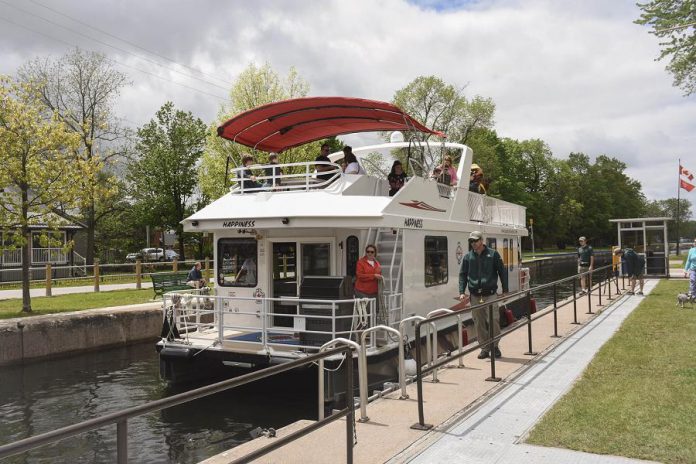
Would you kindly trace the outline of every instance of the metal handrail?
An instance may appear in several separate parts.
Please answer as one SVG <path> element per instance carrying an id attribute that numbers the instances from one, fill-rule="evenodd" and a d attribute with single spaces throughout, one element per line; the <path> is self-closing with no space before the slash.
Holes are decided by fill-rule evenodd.
<path id="1" fill-rule="evenodd" d="M 318 361 L 318 416 L 319 420 L 323 420 L 325 416 L 324 405 L 324 363 L 323 358 Z M 341 344 L 348 346 L 356 350 L 360 359 L 363 348 L 354 341 L 339 337 L 328 342 L 321 346 L 319 353 L 325 352 L 335 346 Z M 362 367 L 359 360 L 358 367 L 358 371 L 360 390 L 362 392 Z M 346 404 L 353 404 L 352 398 L 353 393 L 352 390 L 346 392 Z M 347 352 L 344 361 L 352 365 L 352 359 L 347 359 Z M 361 405 L 363 399 L 361 395 Z M 368 402 L 366 398 L 364 402 Z"/>
<path id="2" fill-rule="evenodd" d="M 129 419 L 164 409 L 217 393 L 319 361 L 334 355 L 345 354 L 348 358 L 354 347 L 347 344 L 293 361 L 273 366 L 234 378 L 212 384 L 166 398 L 105 415 L 45 433 L 0 446 L 0 459 L 83 433 L 98 429 L 105 426 L 117 424 L 117 463 L 124 464 L 128 462 L 128 446 L 127 423 Z M 287 436 L 283 437 L 232 462 L 236 463 L 249 462 L 302 437 L 341 418 L 346 417 L 346 434 L 347 462 L 353 463 L 354 404 L 348 401 L 346 407 L 327 418 L 322 419 Z M 347 392 L 353 392 L 353 365 L 350 361 L 346 366 L 345 387 Z"/>
<path id="3" fill-rule="evenodd" d="M 367 370 L 366 339 L 368 334 L 382 330 L 396 335 L 399 339 L 399 355 L 403 358 L 403 340 L 399 331 L 390 327 L 383 325 L 378 325 L 364 330 L 361 336 L 360 351 L 358 352 L 359 358 L 358 370 L 359 380 L 360 404 L 361 415 L 359 421 L 361 422 L 365 422 L 369 421 L 366 411 L 368 398 L 367 391 L 368 385 Z M 401 378 L 401 363 L 399 363 L 399 378 Z"/>
<path id="4" fill-rule="evenodd" d="M 575 281 L 579 278 L 606 270 L 607 279 L 616 278 L 611 272 L 612 264 L 605 266 L 534 287 L 533 289 L 519 291 L 501 296 L 492 301 L 462 309 L 423 320 L 416 323 L 415 332 L 416 344 L 421 340 L 421 326 L 425 324 L 430 325 L 439 320 L 448 318 L 454 315 L 461 317 L 462 313 L 475 309 L 488 306 L 489 311 L 489 319 L 493 318 L 492 309 L 495 303 L 504 303 L 512 299 L 525 296 L 529 297 L 534 293 L 547 288 L 555 288 L 558 284 L 569 281 Z M 424 375 L 450 362 L 453 356 L 459 358 L 483 347 L 478 341 L 471 348 L 465 349 L 460 346 L 459 351 L 455 356 L 450 352 L 448 356 L 423 368 L 420 346 L 416 348 L 416 357 L 418 404 L 419 421 L 410 428 L 421 430 L 428 430 L 433 426 L 425 423 L 423 407 L 423 389 L 422 384 Z M 505 336 L 526 325 L 528 330 L 529 351 L 524 354 L 531 355 L 537 355 L 532 350 L 532 322 L 550 313 L 555 313 L 558 308 L 555 299 L 556 295 L 554 291 L 554 305 L 537 313 L 533 318 L 528 307 L 527 314 L 527 321 L 512 326 L 496 336 L 491 336 L 485 346 L 492 347 Z M 491 375 L 487 380 L 497 381 L 501 380 L 495 376 L 495 356 L 491 356 Z M 591 308 L 592 283 L 591 282 L 587 293 L 588 299 L 588 308 Z M 604 277 L 597 284 L 600 299 L 599 303 L 601 306 L 601 287 Z M 557 321 L 554 317 L 554 332 L 557 333 Z M 577 298 L 577 294 L 573 292 L 573 304 Z M 492 332 L 492 323 L 488 323 Z M 563 306 L 571 303 L 567 301 Z"/>
<path id="5" fill-rule="evenodd" d="M 432 331 L 432 349 L 431 353 L 433 366 L 437 361 L 437 339 L 438 331 L 437 326 L 434 322 L 431 323 Z M 448 308 L 440 308 L 431 311 L 427 313 L 426 318 L 427 320 L 439 314 L 451 314 L 455 312 L 455 311 Z M 435 368 L 432 370 L 433 374 L 433 382 L 439 382 L 437 375 L 438 370 L 439 369 Z M 461 315 L 457 314 L 458 322 L 457 329 L 459 332 L 461 338 Z M 459 342 L 461 347 L 462 340 L 460 338 Z M 461 356 L 459 359 L 461 360 Z"/>
<path id="6" fill-rule="evenodd" d="M 399 382 L 401 390 L 401 395 L 400 399 L 408 399 L 409 397 L 406 390 L 405 369 L 405 362 L 403 350 L 403 340 L 406 335 L 404 330 L 406 322 L 417 321 L 415 320 L 421 321 L 427 319 L 424 317 L 415 315 L 402 319 L 399 325 L 399 332 L 402 340 L 401 345 L 399 363 L 400 363 L 399 370 Z"/>
<path id="7" fill-rule="evenodd" d="M 397 231 L 393 246 L 392 253 L 391 261 L 389 270 L 390 288 L 390 293 L 394 293 L 397 291 L 394 287 L 393 273 L 394 265 L 396 257 L 396 251 L 399 244 L 400 237 L 400 233 L 401 229 L 397 227 Z M 403 257 L 402 255 L 400 266 L 404 265 L 403 264 Z"/>

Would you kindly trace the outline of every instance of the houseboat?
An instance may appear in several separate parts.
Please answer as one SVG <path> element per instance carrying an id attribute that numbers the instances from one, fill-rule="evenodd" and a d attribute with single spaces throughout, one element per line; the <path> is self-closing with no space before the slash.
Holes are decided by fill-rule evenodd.
<path id="1" fill-rule="evenodd" d="M 438 308 L 459 309 L 465 305 L 458 301 L 458 275 L 462 258 L 468 250 L 468 234 L 475 229 L 483 232 L 488 246 L 499 250 L 508 273 L 510 292 L 520 289 L 520 238 L 526 235 L 524 207 L 468 190 L 473 151 L 463 144 L 425 141 L 430 136 L 441 136 L 389 103 L 352 98 L 322 97 L 294 99 L 270 104 L 242 113 L 219 127 L 218 135 L 257 151 L 281 153 L 292 147 L 334 136 L 359 132 L 401 132 L 407 140 L 352 149 L 371 174 L 345 174 L 339 165 L 344 153 L 330 154 L 330 162 L 286 163 L 229 169 L 230 192 L 184 220 L 184 231 L 212 233 L 214 245 L 214 290 L 209 294 L 166 294 L 164 307 L 171 317 L 158 347 L 162 376 L 172 382 L 184 381 L 192 376 L 228 368 L 231 374 L 294 360 L 315 352 L 324 344 L 338 337 L 359 341 L 360 332 L 379 323 L 398 329 L 401 321 L 412 316 L 424 316 Z M 375 245 L 384 278 L 380 302 L 353 298 L 356 263 L 369 243 Z M 397 378 L 398 338 L 372 336 L 367 351 L 370 385 Z M 391 197 L 386 174 L 367 166 L 366 154 L 377 152 L 390 156 L 398 149 L 409 162 L 408 177 L 402 188 Z M 428 167 L 423 165 L 424 152 L 437 159 L 447 152 L 459 160 L 456 183 L 450 185 L 430 176 Z M 414 340 L 414 324 L 404 324 L 409 342 Z M 256 173 L 255 183 L 248 182 L 250 173 Z M 317 174 L 317 164 L 328 166 Z M 451 326 L 437 329 L 455 332 Z"/>

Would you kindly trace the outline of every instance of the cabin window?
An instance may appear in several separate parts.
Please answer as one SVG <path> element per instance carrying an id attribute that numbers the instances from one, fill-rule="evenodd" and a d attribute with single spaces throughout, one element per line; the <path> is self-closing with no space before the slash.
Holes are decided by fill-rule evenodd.
<path id="1" fill-rule="evenodd" d="M 425 286 L 428 287 L 445 284 L 448 282 L 448 252 L 447 237 L 430 236 L 426 236 L 424 240 L 424 247 L 425 257 L 424 255 L 425 270 L 424 274 Z"/>
<path id="2" fill-rule="evenodd" d="M 356 266 L 360 256 L 359 243 L 359 239 L 355 236 L 350 236 L 346 238 L 346 273 L 348 276 L 355 277 L 356 273 Z"/>
<path id="3" fill-rule="evenodd" d="M 327 276 L 331 274 L 330 269 L 330 243 L 301 243 L 302 265 L 302 276 Z"/>
<path id="4" fill-rule="evenodd" d="M 257 285 L 257 241 L 253 238 L 224 238 L 219 240 L 217 249 L 218 253 L 218 263 L 217 276 L 218 284 L 222 286 L 243 287 L 253 287 Z"/>

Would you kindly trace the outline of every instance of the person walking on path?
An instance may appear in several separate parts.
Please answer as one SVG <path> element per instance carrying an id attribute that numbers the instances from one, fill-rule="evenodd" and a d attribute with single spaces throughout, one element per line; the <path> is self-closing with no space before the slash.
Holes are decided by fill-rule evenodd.
<path id="1" fill-rule="evenodd" d="M 632 295 L 635 291 L 636 282 L 638 281 L 639 285 L 639 290 L 636 295 L 643 295 L 644 279 L 643 277 L 645 265 L 645 261 L 643 257 L 635 252 L 632 248 L 627 248 L 623 250 L 619 249 L 614 250 L 614 254 L 621 257 L 623 273 L 629 276 L 629 286 L 630 288 L 627 294 Z"/>
<path id="2" fill-rule="evenodd" d="M 686 261 L 684 270 L 685 278 L 688 274 L 690 281 L 690 288 L 689 292 L 693 298 L 696 294 L 696 239 L 695 237 L 693 247 L 689 251 Z"/>
<path id="3" fill-rule="evenodd" d="M 479 345 L 483 347 L 477 358 L 482 359 L 488 358 L 492 348 L 496 358 L 503 356 L 496 342 L 494 347 L 486 346 L 490 339 L 490 328 L 488 314 L 488 305 L 483 304 L 497 298 L 498 278 L 501 281 L 503 296 L 508 292 L 508 276 L 499 253 L 495 250 L 487 247 L 484 243 L 482 233 L 478 231 L 472 231 L 468 240 L 471 250 L 463 257 L 459 275 L 459 299 L 464 301 L 467 297 L 465 291 L 468 286 L 472 306 L 477 306 L 472 311 L 472 315 Z M 497 336 L 500 332 L 500 327 L 498 303 L 493 303 L 493 337 Z"/>
<path id="4" fill-rule="evenodd" d="M 592 247 L 587 244 L 586 237 L 582 236 L 578 239 L 580 246 L 577 251 L 578 257 L 578 275 L 593 270 L 594 266 L 594 255 Z M 590 273 L 580 277 L 581 290 L 581 294 L 585 294 L 591 286 L 591 273 Z"/>

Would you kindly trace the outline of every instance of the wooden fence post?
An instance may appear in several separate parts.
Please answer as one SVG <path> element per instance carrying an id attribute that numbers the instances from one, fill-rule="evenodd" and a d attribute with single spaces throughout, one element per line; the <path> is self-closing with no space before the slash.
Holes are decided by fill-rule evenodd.
<path id="1" fill-rule="evenodd" d="M 178 260 L 177 258 L 173 258 L 173 272 L 177 272 L 178 270 Z"/>
<path id="2" fill-rule="evenodd" d="M 94 289 L 95 293 L 100 291 L 99 279 L 100 280 L 99 259 L 98 258 L 94 258 Z"/>
<path id="3" fill-rule="evenodd" d="M 206 286 L 207 286 L 210 280 L 210 272 L 209 274 L 210 266 L 209 257 L 206 256 L 205 259 L 205 268 L 204 277 L 206 282 Z"/>
<path id="4" fill-rule="evenodd" d="M 46 267 L 45 273 L 46 283 L 46 296 L 51 298 L 52 294 L 52 289 L 51 287 L 52 281 L 51 264 L 47 262 Z"/>
<path id="5" fill-rule="evenodd" d="M 142 263 L 141 259 L 136 259 L 136 266 L 135 270 L 136 274 L 136 289 L 141 289 L 142 281 Z"/>

